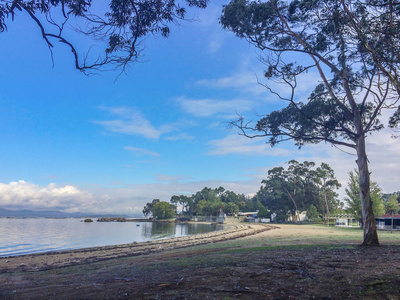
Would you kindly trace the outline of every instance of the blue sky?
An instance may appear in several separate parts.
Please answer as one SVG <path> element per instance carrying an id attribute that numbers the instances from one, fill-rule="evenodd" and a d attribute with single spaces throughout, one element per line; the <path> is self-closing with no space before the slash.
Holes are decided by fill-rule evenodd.
<path id="1" fill-rule="evenodd" d="M 91 76 L 86 76 L 74 69 L 72 54 L 64 47 L 58 44 L 54 50 L 54 68 L 48 49 L 34 24 L 22 14 L 17 15 L 14 22 L 8 22 L 8 31 L 0 35 L 0 207 L 12 209 L 54 209 L 68 211 L 139 214 L 145 204 L 155 198 L 167 201 L 175 194 L 192 194 L 206 186 L 215 188 L 221 186 L 239 193 L 251 194 L 257 192 L 268 169 L 294 159 L 330 163 L 343 185 L 347 180 L 347 172 L 355 168 L 355 157 L 323 144 L 306 147 L 300 151 L 289 143 L 271 148 L 261 140 L 250 140 L 237 135 L 235 130 L 227 128 L 227 122 L 235 118 L 236 111 L 255 119 L 253 111 L 263 115 L 283 105 L 257 83 L 257 75 L 260 79 L 264 68 L 258 59 L 259 53 L 244 41 L 221 29 L 217 21 L 223 5 L 214 3 L 205 10 L 189 12 L 199 21 L 185 22 L 174 28 L 169 38 L 149 37 L 144 42 L 146 47 L 142 63 L 133 64 L 126 75 L 121 75 L 115 82 L 118 72 L 104 72 Z M 391 132 L 383 131 L 368 142 L 373 179 L 387 192 L 397 191 L 399 145 L 397 140 L 389 139 Z M 310 73 L 301 84 L 300 96 L 304 97 L 317 80 Z M 90 41 L 77 39 L 79 45 L 88 45 Z"/>

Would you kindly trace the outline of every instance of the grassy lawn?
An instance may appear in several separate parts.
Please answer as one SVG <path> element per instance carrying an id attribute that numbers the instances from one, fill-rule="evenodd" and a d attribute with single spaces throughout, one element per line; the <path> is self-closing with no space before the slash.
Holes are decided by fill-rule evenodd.
<path id="1" fill-rule="evenodd" d="M 235 249 L 244 248 L 257 248 L 262 247 L 271 248 L 285 246 L 294 246 L 305 245 L 346 247 L 358 245 L 362 243 L 363 235 L 363 230 L 360 228 L 351 228 L 320 225 L 306 225 L 284 224 L 270 224 L 280 228 L 271 230 L 263 234 L 220 243 L 210 244 L 194 247 L 197 249 L 212 249 L 231 248 Z M 400 231 L 391 233 L 390 231 L 378 231 L 378 235 L 381 245 L 400 245 Z"/>

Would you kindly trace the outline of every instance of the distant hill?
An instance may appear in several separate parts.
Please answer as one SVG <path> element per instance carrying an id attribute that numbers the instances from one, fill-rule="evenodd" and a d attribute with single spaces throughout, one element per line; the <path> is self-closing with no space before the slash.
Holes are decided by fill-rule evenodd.
<path id="1" fill-rule="evenodd" d="M 102 214 L 95 214 L 79 213 L 81 212 L 75 213 L 68 213 L 57 211 L 43 211 L 21 210 L 8 210 L 0 207 L 0 217 L 15 217 L 19 218 L 34 217 L 57 218 L 73 218 L 96 217 L 124 217 L 126 218 L 130 216 L 124 215 Z"/>

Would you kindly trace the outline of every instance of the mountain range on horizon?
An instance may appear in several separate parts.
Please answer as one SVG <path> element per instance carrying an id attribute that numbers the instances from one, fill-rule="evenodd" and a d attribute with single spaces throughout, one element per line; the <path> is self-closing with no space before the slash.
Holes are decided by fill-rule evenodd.
<path id="1" fill-rule="evenodd" d="M 73 213 L 67 213 L 59 211 L 45 211 L 21 210 L 11 210 L 0 208 L 0 217 L 11 217 L 22 218 L 33 217 L 56 218 L 74 218 L 97 217 L 132 217 L 127 215 L 107 214 L 103 214 L 83 213 L 79 212 Z"/>

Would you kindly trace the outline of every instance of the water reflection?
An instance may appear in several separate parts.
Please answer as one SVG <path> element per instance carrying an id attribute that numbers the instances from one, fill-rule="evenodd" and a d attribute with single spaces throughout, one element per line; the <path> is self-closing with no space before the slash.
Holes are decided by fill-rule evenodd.
<path id="1" fill-rule="evenodd" d="M 41 252 L 73 249 L 140 242 L 164 238 L 178 237 L 193 234 L 210 232 L 223 229 L 223 225 L 169 223 L 133 222 L 101 222 L 85 223 L 78 219 L 48 219 L 40 218 L 24 219 L 0 218 L 0 256 L 27 254 Z"/>

